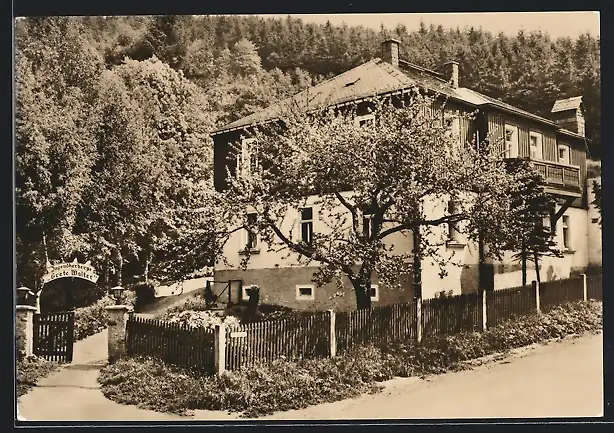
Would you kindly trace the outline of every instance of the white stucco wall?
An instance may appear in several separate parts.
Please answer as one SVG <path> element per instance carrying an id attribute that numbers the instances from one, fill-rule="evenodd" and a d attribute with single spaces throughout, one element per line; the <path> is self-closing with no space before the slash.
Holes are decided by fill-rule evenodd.
<path id="1" fill-rule="evenodd" d="M 431 245 L 437 245 L 437 259 L 425 257 L 422 262 L 422 295 L 424 299 L 433 298 L 440 291 L 451 292 L 455 295 L 462 294 L 464 285 L 466 289 L 474 289 L 466 286 L 477 286 L 477 269 L 479 261 L 479 253 L 477 244 L 471 242 L 462 236 L 458 237 L 458 243 L 448 243 L 447 224 L 431 227 L 429 234 L 422 232 Z M 445 216 L 447 212 L 449 196 L 437 197 L 429 197 L 423 204 L 423 210 L 426 218 L 435 219 Z M 468 194 L 461 199 L 470 200 L 472 196 Z M 462 223 L 459 223 L 459 227 L 462 231 Z M 442 262 L 447 263 L 442 266 Z"/>
<path id="2" fill-rule="evenodd" d="M 593 182 L 597 182 L 601 185 L 601 178 L 592 178 L 588 180 L 588 198 L 589 206 L 587 219 L 588 249 L 588 262 L 590 266 L 602 266 L 602 228 L 597 222 L 600 217 L 600 213 L 596 206 L 592 204 L 595 198 L 592 189 Z"/>
<path id="3" fill-rule="evenodd" d="M 540 261 L 540 277 L 541 281 L 569 278 L 572 271 L 585 269 L 589 264 L 588 241 L 588 214 L 585 209 L 569 207 L 563 214 L 569 216 L 570 232 L 570 251 L 565 251 L 563 247 L 563 230 L 562 217 L 557 221 L 555 240 L 558 244 L 558 248 L 563 250 L 563 257 L 542 257 Z M 511 265 L 520 266 L 519 262 L 513 259 L 513 252 L 505 253 L 503 260 L 495 263 L 500 268 L 504 265 L 502 270 L 495 272 L 494 279 L 495 289 L 514 287 L 522 285 L 522 271 L 518 269 L 510 270 Z M 527 284 L 536 279 L 535 267 L 532 261 L 527 261 Z M 556 211 L 561 208 L 557 204 Z"/>
<path id="4" fill-rule="evenodd" d="M 248 265 L 248 269 L 264 269 L 269 268 L 297 266 L 298 253 L 290 253 L 286 250 L 280 251 L 268 251 L 269 246 L 259 238 L 259 253 L 251 255 Z M 231 235 L 223 250 L 227 264 L 221 261 L 216 264 L 216 270 L 238 269 L 243 256 L 239 253 L 244 247 L 246 240 L 246 230 L 241 230 Z M 332 220 L 331 213 L 342 212 L 348 216 L 347 229 L 351 230 L 351 214 L 340 204 L 331 211 L 323 210 L 321 205 L 317 204 L 318 196 L 310 196 L 307 201 L 305 206 L 311 206 L 313 210 L 313 233 L 330 233 L 331 229 L 325 222 Z M 300 239 L 301 234 L 300 219 L 300 211 L 296 209 L 288 212 L 281 224 L 281 230 L 287 236 L 291 235 L 293 240 Z M 411 234 L 395 233 L 386 238 L 386 244 L 393 247 L 392 252 L 405 253 L 413 249 L 413 241 Z M 309 266 L 318 266 L 315 261 Z"/>

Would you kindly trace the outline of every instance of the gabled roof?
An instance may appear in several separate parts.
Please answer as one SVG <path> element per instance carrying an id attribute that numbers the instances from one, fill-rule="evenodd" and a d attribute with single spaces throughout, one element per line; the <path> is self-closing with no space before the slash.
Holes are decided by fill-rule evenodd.
<path id="1" fill-rule="evenodd" d="M 435 76 L 428 70 L 421 68 L 401 70 L 380 59 L 376 58 L 307 89 L 257 112 L 237 120 L 215 131 L 213 134 L 267 121 L 276 118 L 284 108 L 294 104 L 308 111 L 319 109 L 410 88 L 417 85 L 421 85 L 430 89 L 454 97 L 454 93 L 444 80 Z"/>
<path id="2" fill-rule="evenodd" d="M 446 96 L 474 107 L 487 106 L 506 111 L 552 126 L 556 126 L 555 122 L 467 88 L 453 88 L 438 73 L 401 60 L 398 68 L 378 58 L 367 62 L 307 89 L 257 112 L 237 120 L 212 132 L 212 135 L 270 121 L 279 117 L 284 110 L 294 105 L 306 111 L 321 109 L 389 93 L 407 90 L 419 86 Z M 566 106 L 581 103 L 581 96 L 556 102 L 553 113 L 557 105 Z M 566 105 L 561 104 L 566 101 Z"/>
<path id="3" fill-rule="evenodd" d="M 560 100 L 556 100 L 553 106 L 551 111 L 552 113 L 570 110 L 575 110 L 581 107 L 582 101 L 582 96 L 579 96 Z"/>

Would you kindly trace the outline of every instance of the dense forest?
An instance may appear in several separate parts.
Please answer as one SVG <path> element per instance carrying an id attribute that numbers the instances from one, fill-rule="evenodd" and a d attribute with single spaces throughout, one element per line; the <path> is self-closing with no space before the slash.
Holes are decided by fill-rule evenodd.
<path id="1" fill-rule="evenodd" d="M 121 282 L 134 276 L 165 275 L 189 250 L 193 260 L 205 260 L 205 255 L 194 254 L 195 239 L 204 234 L 210 215 L 195 216 L 194 209 L 201 209 L 210 185 L 211 146 L 208 131 L 251 113 L 289 95 L 380 55 L 380 41 L 389 36 L 401 40 L 401 58 L 436 71 L 447 59 L 459 61 L 461 85 L 547 117 L 554 99 L 582 95 L 587 112 L 587 136 L 593 158 L 600 158 L 600 40 L 587 34 L 574 38 L 553 38 L 542 32 L 519 32 L 516 36 L 494 35 L 477 28 L 449 29 L 432 26 L 411 30 L 401 25 L 394 29 L 309 24 L 295 17 L 277 19 L 248 16 L 135 16 L 125 17 L 26 18 L 16 21 L 16 165 L 18 282 L 35 287 L 43 265 L 49 258 L 89 257 L 103 273 L 105 284 L 113 276 Z"/>

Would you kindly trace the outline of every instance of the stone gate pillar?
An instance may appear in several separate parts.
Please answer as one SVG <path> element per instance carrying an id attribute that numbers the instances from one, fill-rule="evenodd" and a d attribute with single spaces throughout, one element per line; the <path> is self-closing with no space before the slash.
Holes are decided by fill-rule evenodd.
<path id="1" fill-rule="evenodd" d="M 126 326 L 129 314 L 133 310 L 133 306 L 121 305 L 106 306 L 105 309 L 109 316 L 108 333 L 108 361 L 111 363 L 126 355 L 127 351 L 126 342 Z"/>
<path id="2" fill-rule="evenodd" d="M 16 308 L 16 321 L 15 326 L 16 348 L 18 355 L 20 352 L 27 357 L 33 355 L 33 349 L 34 329 L 33 322 L 34 314 L 36 311 L 36 307 L 25 305 L 18 305 Z"/>

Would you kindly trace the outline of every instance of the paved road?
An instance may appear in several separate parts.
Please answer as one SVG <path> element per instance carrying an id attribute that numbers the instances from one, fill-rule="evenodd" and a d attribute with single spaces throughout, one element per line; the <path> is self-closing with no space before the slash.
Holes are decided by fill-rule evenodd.
<path id="1" fill-rule="evenodd" d="M 428 380 L 412 379 L 397 379 L 390 381 L 382 393 L 334 403 L 320 405 L 305 409 L 275 414 L 265 418 L 294 420 L 344 419 L 499 418 L 584 417 L 603 417 L 603 374 L 602 335 L 598 334 L 550 344 L 546 346 L 533 346 L 504 361 L 482 366 L 472 370 L 435 376 Z"/>
<path id="2" fill-rule="evenodd" d="M 505 361 L 483 365 L 473 370 L 434 376 L 427 380 L 408 378 L 389 381 L 382 393 L 339 402 L 322 404 L 305 409 L 274 414 L 264 419 L 308 420 L 345 419 L 486 418 L 601 416 L 603 412 L 603 389 L 602 338 L 601 334 L 529 348 Z M 22 397 L 18 405 L 21 416 L 27 420 L 101 421 L 224 420 L 238 419 L 237 415 L 219 411 L 196 411 L 192 417 L 181 417 L 114 403 L 103 396 L 96 380 L 106 358 L 106 333 L 102 332 L 76 344 L 74 362 L 41 381 L 38 386 Z"/>

